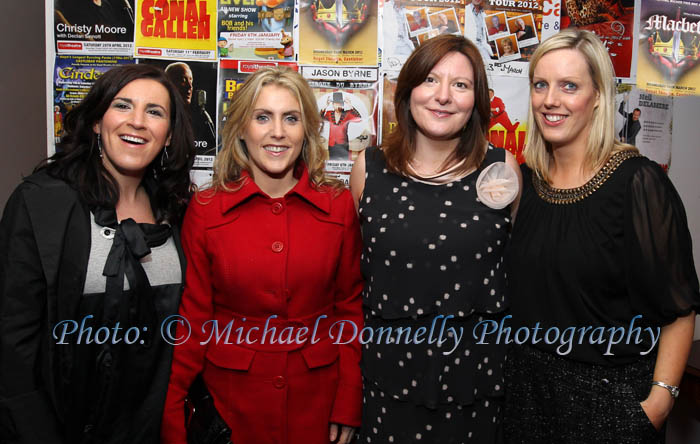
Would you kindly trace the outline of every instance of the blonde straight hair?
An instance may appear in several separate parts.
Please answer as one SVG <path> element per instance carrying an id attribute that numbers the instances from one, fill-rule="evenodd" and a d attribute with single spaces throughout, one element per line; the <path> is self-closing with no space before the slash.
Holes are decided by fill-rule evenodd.
<path id="1" fill-rule="evenodd" d="M 234 93 L 234 97 L 226 112 L 226 120 L 223 130 L 223 148 L 217 155 L 214 165 L 214 172 L 212 180 L 212 190 L 235 191 L 243 185 L 240 181 L 242 171 L 245 170 L 252 174 L 250 163 L 245 145 L 241 139 L 252 117 L 253 109 L 261 91 L 265 86 L 272 85 L 285 88 L 295 97 L 301 108 L 301 120 L 304 127 L 304 141 L 299 159 L 305 163 L 308 170 L 311 183 L 317 187 L 327 185 L 339 190 L 344 185 L 340 181 L 326 176 L 324 172 L 325 161 L 329 154 L 323 146 L 320 134 L 321 121 L 314 94 L 305 80 L 296 72 L 286 67 L 269 67 L 260 69 L 248 78 L 240 89 Z M 235 184 L 232 189 L 231 184 Z"/>
<path id="2" fill-rule="evenodd" d="M 543 56 L 549 52 L 561 49 L 574 49 L 579 51 L 586 61 L 594 87 L 599 92 L 599 103 L 594 111 L 587 141 L 584 165 L 585 170 L 593 172 L 598 171 L 612 155 L 620 151 L 629 150 L 638 151 L 634 146 L 620 142 L 615 135 L 614 121 L 615 115 L 614 101 L 615 91 L 614 70 L 607 51 L 596 35 L 588 31 L 568 28 L 542 42 L 531 58 L 529 68 L 529 78 L 531 90 L 535 68 Z M 534 117 L 531 99 L 528 120 L 528 135 L 524 155 L 526 163 L 542 179 L 549 182 L 549 168 L 552 152 L 551 145 L 545 141 Z"/>

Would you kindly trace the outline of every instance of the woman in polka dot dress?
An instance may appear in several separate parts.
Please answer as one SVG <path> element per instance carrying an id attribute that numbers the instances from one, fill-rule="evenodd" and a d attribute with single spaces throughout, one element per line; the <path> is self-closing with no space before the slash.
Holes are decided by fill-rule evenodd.
<path id="1" fill-rule="evenodd" d="M 481 320 L 500 320 L 507 305 L 502 259 L 521 186 L 518 164 L 510 153 L 489 146 L 486 138 L 489 119 L 489 101 L 487 80 L 479 52 L 472 43 L 460 36 L 446 35 L 431 39 L 413 52 L 400 73 L 394 102 L 399 125 L 380 149 L 371 149 L 357 159 L 351 177 L 351 189 L 361 218 L 364 246 L 361 268 L 366 281 L 364 295 L 365 326 L 375 333 L 363 349 L 364 400 L 361 443 L 491 443 L 499 441 L 501 400 L 503 395 L 502 369 L 505 356 L 503 345 L 477 344 L 471 333 Z"/>

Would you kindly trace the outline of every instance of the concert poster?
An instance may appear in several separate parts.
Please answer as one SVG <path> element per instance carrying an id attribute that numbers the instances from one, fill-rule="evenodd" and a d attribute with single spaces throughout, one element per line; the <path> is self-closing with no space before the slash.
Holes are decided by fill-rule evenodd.
<path id="1" fill-rule="evenodd" d="M 465 15 L 464 35 L 475 43 L 482 57 L 488 74 L 498 76 L 527 77 L 529 60 L 540 42 L 559 31 L 559 19 L 560 3 L 547 0 L 517 0 L 505 1 L 483 0 L 470 0 L 465 8 Z"/>
<path id="2" fill-rule="evenodd" d="M 74 106 L 81 102 L 97 79 L 104 73 L 115 66 L 133 63 L 133 58 L 126 56 L 73 55 L 59 55 L 55 59 L 53 77 L 53 111 L 54 143 L 60 143 L 63 132 L 63 122 L 66 115 Z"/>
<path id="3" fill-rule="evenodd" d="M 217 0 L 139 0 L 136 5 L 136 20 L 134 50 L 135 57 L 142 58 L 160 58 L 186 60 L 217 60 Z"/>
<path id="4" fill-rule="evenodd" d="M 302 66 L 301 73 L 308 81 L 314 92 L 323 124 L 321 135 L 329 154 L 329 159 L 326 163 L 326 173 L 341 180 L 347 185 L 353 163 L 359 153 L 369 147 L 377 144 L 378 92 L 378 68 L 348 68 L 332 66 Z"/>
<path id="5" fill-rule="evenodd" d="M 698 53 L 700 46 L 700 0 L 646 0 L 640 3 L 639 41 L 637 67 L 637 86 L 653 94 L 666 95 L 700 95 L 700 71 Z"/>
<path id="6" fill-rule="evenodd" d="M 658 163 L 667 171 L 671 162 L 672 132 L 673 97 L 657 95 L 641 90 L 630 84 L 617 84 L 617 92 L 615 100 L 615 108 L 616 112 L 615 123 L 616 136 L 624 142 L 629 143 L 637 147 L 641 154 Z"/>
<path id="7" fill-rule="evenodd" d="M 216 124 L 216 99 L 217 77 L 217 62 L 200 62 L 189 60 L 175 61 L 171 60 L 139 59 L 139 63 L 151 64 L 162 68 L 178 89 L 190 112 L 196 150 L 195 167 L 211 168 L 217 151 Z"/>
<path id="8" fill-rule="evenodd" d="M 376 0 L 305 0 L 300 3 L 299 14 L 299 64 L 326 65 L 376 66 L 378 62 L 378 6 Z"/>
<path id="9" fill-rule="evenodd" d="M 219 0 L 217 50 L 219 59 L 257 60 L 292 61 L 295 57 L 294 31 L 293 27 L 295 15 L 294 0 L 260 0 L 256 1 L 228 0 Z"/>
<path id="10" fill-rule="evenodd" d="M 464 16 L 465 0 L 384 0 L 382 7 L 383 44 L 382 49 L 382 67 L 391 70 L 400 70 L 408 56 L 415 48 L 428 39 L 441 34 L 451 34 L 462 35 L 464 30 Z"/>
<path id="11" fill-rule="evenodd" d="M 634 17 L 634 0 L 563 0 L 562 8 L 561 28 L 575 27 L 593 32 L 598 36 L 607 48 L 612 61 L 616 77 L 629 80 L 634 74 L 634 66 L 635 62 L 634 49 L 635 22 Z"/>
<path id="12" fill-rule="evenodd" d="M 54 0 L 53 19 L 55 48 L 57 54 L 89 54 L 112 55 L 131 55 L 133 51 L 134 27 L 134 0 L 103 0 L 99 2 L 76 0 Z"/>
<path id="13" fill-rule="evenodd" d="M 529 100 L 523 100 L 523 94 L 527 99 L 527 91 L 529 91 L 529 83 L 528 78 L 524 77 L 517 78 L 505 76 L 489 75 L 490 118 L 489 123 L 488 138 L 490 143 L 497 147 L 504 148 L 511 152 L 521 164 L 524 160 L 522 153 L 526 143 Z"/>

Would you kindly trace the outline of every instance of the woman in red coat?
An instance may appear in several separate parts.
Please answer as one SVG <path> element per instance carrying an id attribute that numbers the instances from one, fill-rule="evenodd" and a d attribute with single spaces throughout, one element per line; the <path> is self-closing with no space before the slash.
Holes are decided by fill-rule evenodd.
<path id="1" fill-rule="evenodd" d="M 329 442 L 349 443 L 361 417 L 360 345 L 348 336 L 353 333 L 348 322 L 340 339 L 338 321 L 349 321 L 362 328 L 361 290 L 363 285 L 360 270 L 361 239 L 352 197 L 340 184 L 322 173 L 326 156 L 319 135 L 320 120 L 312 91 L 298 73 L 285 68 L 266 68 L 252 75 L 236 93 L 227 115 L 223 135 L 224 147 L 217 157 L 212 188 L 199 193 L 190 203 L 182 229 L 182 239 L 188 266 L 176 337 L 189 338 L 175 348 L 162 428 L 163 443 L 186 443 L 184 399 L 192 382 L 200 372 L 220 415 L 232 429 L 232 441 L 237 444 L 325 444 Z"/>

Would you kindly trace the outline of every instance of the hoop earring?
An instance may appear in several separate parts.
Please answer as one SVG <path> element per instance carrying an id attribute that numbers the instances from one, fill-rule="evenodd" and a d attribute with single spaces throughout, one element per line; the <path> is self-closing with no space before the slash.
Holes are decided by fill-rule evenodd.
<path id="1" fill-rule="evenodd" d="M 97 133 L 97 139 L 98 153 L 100 158 L 103 158 L 102 150 L 101 135 L 100 133 Z"/>

